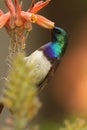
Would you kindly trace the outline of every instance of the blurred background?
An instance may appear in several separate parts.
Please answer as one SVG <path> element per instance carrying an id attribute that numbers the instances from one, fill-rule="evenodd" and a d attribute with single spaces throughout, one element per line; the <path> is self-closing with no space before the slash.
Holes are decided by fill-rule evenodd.
<path id="1" fill-rule="evenodd" d="M 85 0 L 51 0 L 50 4 L 41 10 L 39 13 L 46 17 L 55 22 L 56 26 L 59 26 L 65 29 L 68 35 L 68 44 L 67 49 L 55 74 L 51 81 L 50 81 L 48 86 L 41 92 L 40 96 L 43 103 L 43 106 L 40 112 L 40 118 L 49 120 L 64 119 L 64 116 L 68 115 L 71 113 L 85 115 L 87 115 L 87 1 Z M 49 41 L 50 37 L 50 31 L 40 27 L 37 25 L 33 25 L 33 30 L 31 31 L 29 36 L 26 42 L 26 48 L 25 50 L 28 56 L 31 52 L 32 52 L 38 48 L 43 44 Z M 1 78 L 7 75 L 7 70 L 8 66 L 6 63 L 6 59 L 8 55 L 9 37 L 4 28 L 0 30 L 0 62 L 0 78 Z M 31 2 L 31 0 L 23 0 L 23 9 L 26 10 L 29 6 Z M 4 4 L 4 0 L 0 0 L 0 8 L 6 12 L 6 9 Z M 3 86 L 3 81 L 0 81 L 0 86 L 4 87 Z"/>

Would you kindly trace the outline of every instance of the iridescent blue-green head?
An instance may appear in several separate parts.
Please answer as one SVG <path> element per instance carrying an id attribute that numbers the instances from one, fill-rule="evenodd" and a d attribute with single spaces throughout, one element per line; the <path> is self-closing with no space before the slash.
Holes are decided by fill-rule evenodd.
<path id="1" fill-rule="evenodd" d="M 52 40 L 51 38 L 52 44 L 51 45 L 54 51 L 53 50 L 53 55 L 56 57 L 63 55 L 64 52 L 66 48 L 67 42 L 67 34 L 64 29 L 63 29 L 59 27 L 54 27 L 51 32 L 52 38 Z"/>
<path id="2" fill-rule="evenodd" d="M 51 41 L 55 43 L 56 41 L 59 45 L 60 43 L 60 46 L 62 46 L 66 43 L 67 35 L 64 29 L 63 29 L 59 27 L 54 27 L 51 32 L 52 37 Z"/>
<path id="3" fill-rule="evenodd" d="M 67 34 L 66 33 L 62 28 L 58 27 L 54 27 L 51 31 L 51 42 L 47 43 L 49 44 L 44 45 L 42 49 L 43 49 L 44 53 L 49 59 L 60 58 L 62 54 L 63 54 L 67 44 L 66 45 L 67 41 Z"/>

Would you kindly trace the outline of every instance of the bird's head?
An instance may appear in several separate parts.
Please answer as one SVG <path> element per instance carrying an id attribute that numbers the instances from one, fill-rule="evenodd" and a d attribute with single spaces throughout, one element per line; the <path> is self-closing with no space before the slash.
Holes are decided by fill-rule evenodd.
<path id="1" fill-rule="evenodd" d="M 59 58 L 63 55 L 66 49 L 67 45 L 67 35 L 65 31 L 61 28 L 57 27 L 54 27 L 51 31 L 51 35 L 52 33 L 51 38 L 51 42 L 47 42 L 49 43 L 40 48 L 40 50 L 43 50 L 44 54 L 50 59 Z"/>
<path id="2" fill-rule="evenodd" d="M 62 47 L 64 44 L 64 42 L 65 44 L 67 39 L 67 35 L 65 31 L 66 30 L 61 29 L 63 28 L 58 27 L 54 27 L 51 32 L 52 36 L 51 42 L 52 40 L 52 42 L 56 42 L 59 43 Z"/>

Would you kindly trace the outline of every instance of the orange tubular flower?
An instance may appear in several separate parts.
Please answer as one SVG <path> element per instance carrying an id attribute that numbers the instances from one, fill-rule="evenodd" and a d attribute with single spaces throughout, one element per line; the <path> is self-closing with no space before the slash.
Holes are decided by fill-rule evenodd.
<path id="1" fill-rule="evenodd" d="M 0 28 L 1 28 L 6 24 L 10 17 L 10 13 L 9 12 L 5 14 L 1 14 L 0 19 Z"/>
<path id="2" fill-rule="evenodd" d="M 37 14 L 36 13 L 41 9 L 48 4 L 50 4 L 48 3 L 52 0 L 46 0 L 45 2 L 41 1 L 40 1 L 35 4 L 34 0 L 31 5 L 31 6 L 26 13 L 22 11 L 21 13 L 22 17 L 26 19 L 26 20 L 30 20 L 32 23 L 36 23 L 41 26 L 45 28 L 52 29 L 54 26 L 54 22 L 53 22 L 42 16 Z"/>
<path id="3" fill-rule="evenodd" d="M 29 9 L 26 12 L 21 9 L 22 4 L 19 4 L 18 0 L 14 0 L 14 4 L 13 6 L 12 0 L 5 0 L 5 3 L 9 11 L 5 14 L 0 10 L 0 27 L 1 29 L 4 25 L 5 26 L 7 30 L 7 27 L 9 31 L 10 30 L 13 28 L 17 27 L 28 27 L 28 28 L 26 28 L 30 30 L 31 29 L 31 24 L 34 23 L 36 23 L 41 26 L 45 28 L 52 29 L 54 26 L 54 22 L 53 22 L 42 16 L 37 14 L 36 13 L 41 9 L 48 4 L 49 4 L 50 0 L 42 1 L 38 1 L 40 2 L 35 3 L 35 1 L 33 0 L 31 5 Z M 29 26 L 27 26 L 25 25 L 30 25 L 30 26 L 30 29 L 29 27 Z"/>

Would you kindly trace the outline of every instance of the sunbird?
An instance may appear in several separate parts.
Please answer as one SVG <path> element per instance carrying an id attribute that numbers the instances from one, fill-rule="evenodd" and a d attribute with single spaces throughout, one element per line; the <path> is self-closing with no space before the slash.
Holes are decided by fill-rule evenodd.
<path id="1" fill-rule="evenodd" d="M 32 65 L 32 68 L 29 73 L 32 74 L 33 80 L 34 81 L 30 81 L 34 83 L 33 84 L 37 86 L 38 90 L 40 90 L 47 84 L 49 79 L 50 79 L 51 75 L 53 75 L 55 72 L 60 62 L 61 58 L 63 55 L 66 49 L 67 45 L 67 34 L 62 28 L 58 27 L 54 27 L 51 31 L 51 41 L 42 46 L 37 50 L 35 51 L 30 55 L 24 58 L 26 65 L 31 68 Z M 4 105 L 1 102 L 0 107 L 0 114 L 2 110 Z"/>
<path id="2" fill-rule="evenodd" d="M 56 70 L 58 65 L 60 62 L 60 60 L 64 53 L 66 49 L 67 43 L 67 34 L 62 28 L 58 27 L 55 26 L 51 31 L 51 41 L 42 46 L 37 50 L 30 55 L 31 56 L 25 57 L 26 64 L 30 67 L 32 65 L 33 65 L 33 69 L 32 67 L 31 73 L 33 74 L 33 81 L 36 86 L 38 86 L 38 90 L 39 88 L 40 90 L 47 84 L 49 79 L 50 79 L 51 75 L 53 75 L 55 71 Z"/>

